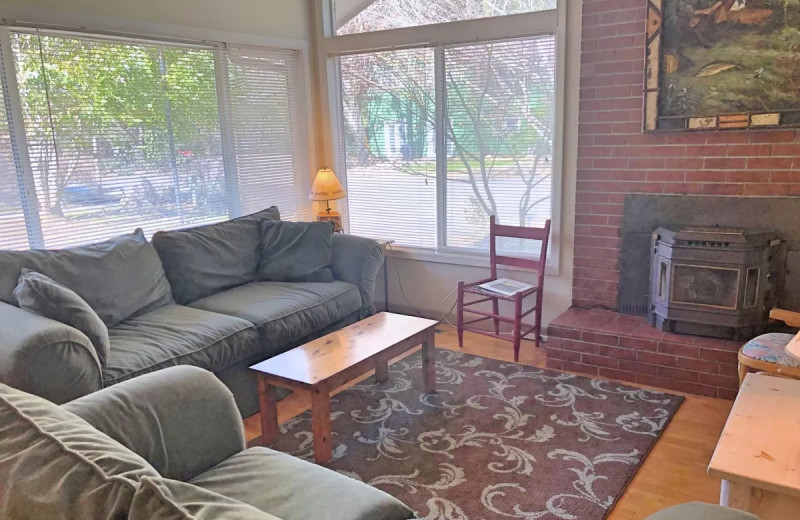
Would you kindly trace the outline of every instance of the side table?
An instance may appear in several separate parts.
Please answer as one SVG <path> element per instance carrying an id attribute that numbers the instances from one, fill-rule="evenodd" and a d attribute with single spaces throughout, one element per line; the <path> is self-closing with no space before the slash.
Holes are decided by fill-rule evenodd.
<path id="1" fill-rule="evenodd" d="M 800 459 L 800 380 L 751 373 L 746 375 L 708 467 L 708 475 L 721 479 L 720 505 L 745 510 L 757 515 L 763 520 L 787 520 L 799 517 L 800 505 L 800 474 L 797 470 Z"/>

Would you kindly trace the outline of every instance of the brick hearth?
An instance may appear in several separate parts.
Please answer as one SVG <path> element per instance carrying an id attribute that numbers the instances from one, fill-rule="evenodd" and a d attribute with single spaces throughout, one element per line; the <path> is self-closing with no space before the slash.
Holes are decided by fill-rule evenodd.
<path id="1" fill-rule="evenodd" d="M 548 368 L 567 370 L 713 397 L 734 399 L 738 388 L 737 353 L 741 343 L 725 340 L 666 333 L 648 325 L 644 318 L 624 315 L 610 311 L 572 308 L 550 323 L 546 345 Z"/>

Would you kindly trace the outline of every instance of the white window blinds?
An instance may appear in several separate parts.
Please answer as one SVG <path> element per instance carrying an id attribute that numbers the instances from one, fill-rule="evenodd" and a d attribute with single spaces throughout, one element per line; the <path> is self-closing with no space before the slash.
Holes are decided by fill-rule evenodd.
<path id="1" fill-rule="evenodd" d="M 251 51 L 109 39 L 58 33 L 12 32 L 10 40 L 14 61 L 22 114 L 11 113 L 14 118 L 22 117 L 37 211 L 23 216 L 28 228 L 27 244 L 19 240 L 8 247 L 60 247 L 96 241 L 143 227 L 146 233 L 212 222 L 277 205 L 289 219 L 305 217 L 298 190 L 306 184 L 305 121 L 302 95 L 303 89 L 296 52 L 259 49 Z M 16 159 L 14 169 L 25 171 L 24 164 Z M 5 237 L 12 225 L 0 224 Z M 39 239 L 29 229 L 41 228 Z M 22 176 L 18 175 L 15 184 L 21 186 Z"/>
<path id="2" fill-rule="evenodd" d="M 341 68 L 345 156 L 350 232 L 363 236 L 394 239 L 399 245 L 432 248 L 436 246 L 437 187 L 434 130 L 434 55 L 432 49 L 410 49 L 341 57 Z"/>
<path id="3" fill-rule="evenodd" d="M 1 67 L 0 72 L 0 101 L 2 105 L 0 112 L 0 248 L 7 249 L 19 249 L 28 247 L 28 234 L 21 190 L 24 185 L 22 181 L 21 169 L 16 167 L 15 152 L 16 144 L 13 140 L 12 125 L 14 121 L 12 117 L 12 105 L 9 96 L 9 79 L 4 72 L 7 67 Z M 0 46 L 0 66 L 7 60 L 10 64 L 10 57 Z"/>
<path id="4" fill-rule="evenodd" d="M 235 180 L 240 201 L 239 214 L 253 213 L 271 204 L 278 204 L 283 220 L 306 220 L 309 216 L 308 190 L 309 186 L 306 133 L 304 89 L 296 53 L 289 51 L 252 50 L 231 50 L 224 53 L 229 80 L 228 95 L 230 99 L 228 111 L 223 113 L 223 122 L 229 126 L 235 155 Z"/>
<path id="5" fill-rule="evenodd" d="M 446 91 L 446 135 L 450 157 L 447 162 L 446 187 L 445 246 L 459 248 L 488 249 L 489 215 L 496 215 L 499 223 L 516 226 L 542 227 L 551 216 L 555 90 L 555 37 L 545 36 L 529 39 L 450 47 L 445 49 Z M 536 242 L 504 238 L 499 247 L 507 251 L 538 253 Z"/>

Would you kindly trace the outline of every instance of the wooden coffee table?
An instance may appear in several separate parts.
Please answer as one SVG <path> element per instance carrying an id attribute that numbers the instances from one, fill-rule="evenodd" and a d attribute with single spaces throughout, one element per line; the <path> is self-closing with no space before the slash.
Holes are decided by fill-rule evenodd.
<path id="1" fill-rule="evenodd" d="M 800 517 L 800 380 L 750 373 L 745 378 L 709 465 L 708 474 L 722 479 L 720 498 L 721 505 L 749 511 L 757 515 L 763 520 L 786 520 Z"/>
<path id="2" fill-rule="evenodd" d="M 312 426 L 315 459 L 318 464 L 332 460 L 332 448 L 330 416 L 330 395 L 333 390 L 374 369 L 377 382 L 388 380 L 388 365 L 390 360 L 422 344 L 424 392 L 435 393 L 435 349 L 434 340 L 436 321 L 432 320 L 383 312 L 250 367 L 259 373 L 259 393 L 261 413 L 262 443 L 268 445 L 275 442 L 279 435 L 275 386 L 310 393 L 312 404 Z"/>

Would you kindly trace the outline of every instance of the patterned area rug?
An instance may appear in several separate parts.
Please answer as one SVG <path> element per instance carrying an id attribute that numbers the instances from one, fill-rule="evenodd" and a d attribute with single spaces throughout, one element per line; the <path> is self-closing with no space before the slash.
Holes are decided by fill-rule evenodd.
<path id="1" fill-rule="evenodd" d="M 435 520 L 541 519 L 604 520 L 681 403 L 682 397 L 639 389 L 615 383 L 488 359 L 439 349 L 437 364 L 438 394 L 421 394 L 421 359 L 418 353 L 390 366 L 390 380 L 377 386 L 372 378 L 337 395 L 332 402 L 334 460 L 326 466 L 384 490 L 408 504 L 421 518 Z M 307 412 L 282 425 L 283 436 L 273 448 L 312 460 L 311 416 Z"/>

